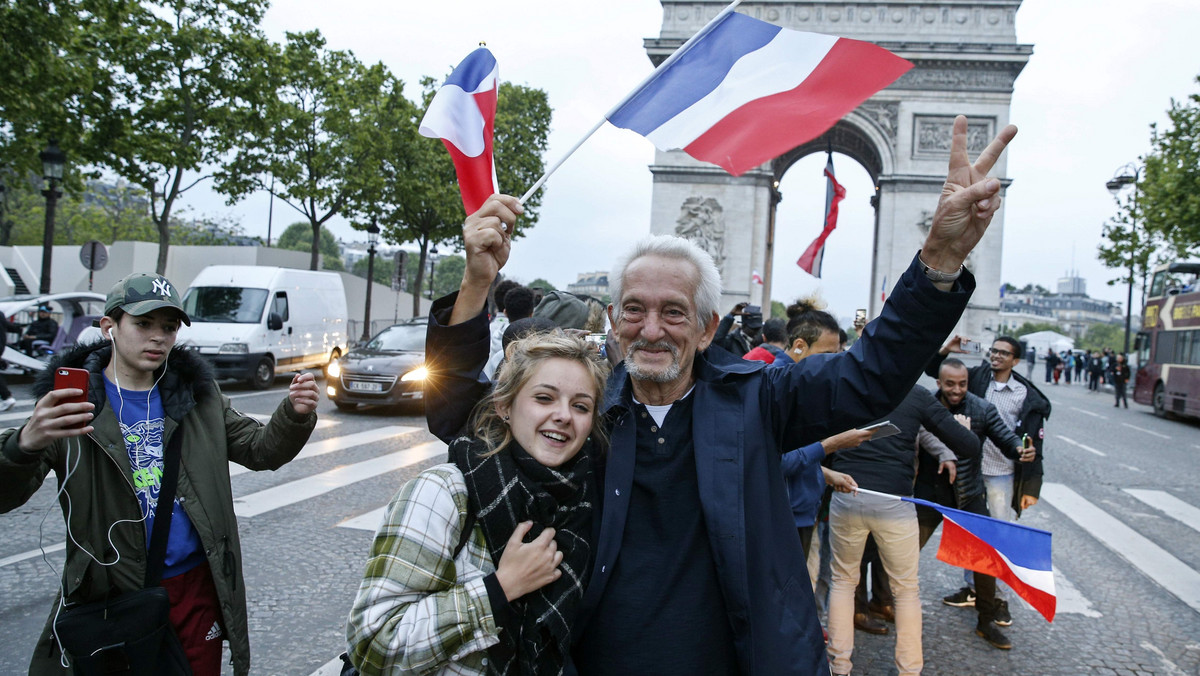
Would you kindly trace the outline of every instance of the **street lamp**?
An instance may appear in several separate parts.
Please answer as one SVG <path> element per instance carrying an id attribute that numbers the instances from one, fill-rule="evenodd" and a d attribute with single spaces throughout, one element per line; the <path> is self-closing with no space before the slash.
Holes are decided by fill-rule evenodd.
<path id="1" fill-rule="evenodd" d="M 370 339 L 371 318 L 370 320 L 372 291 L 373 283 L 373 268 L 377 242 L 380 230 L 374 217 L 371 224 L 367 229 L 369 247 L 368 250 L 368 263 L 366 297 L 364 315 L 364 323 L 361 341 L 365 343 Z"/>
<path id="2" fill-rule="evenodd" d="M 45 220 L 40 287 L 39 294 L 50 294 L 52 252 L 54 240 L 54 225 L 56 202 L 63 194 L 56 188 L 62 179 L 67 155 L 57 146 L 57 140 L 52 138 L 48 147 L 39 154 L 43 167 L 43 173 L 46 187 L 41 191 L 47 202 Z"/>
<path id="3" fill-rule="evenodd" d="M 1132 308 L 1132 292 L 1134 277 L 1136 234 L 1137 183 L 1140 178 L 1140 167 L 1132 163 L 1128 163 L 1115 171 L 1113 178 L 1106 182 L 1106 186 L 1115 199 L 1124 188 L 1130 185 L 1134 187 L 1130 227 L 1129 273 L 1126 312 L 1124 344 L 1124 353 L 1128 355 L 1130 348 L 1131 316 Z"/>
<path id="4" fill-rule="evenodd" d="M 436 261 L 438 254 L 438 250 L 435 244 L 430 251 L 429 296 L 429 300 L 433 300 L 434 296 L 434 273 Z"/>

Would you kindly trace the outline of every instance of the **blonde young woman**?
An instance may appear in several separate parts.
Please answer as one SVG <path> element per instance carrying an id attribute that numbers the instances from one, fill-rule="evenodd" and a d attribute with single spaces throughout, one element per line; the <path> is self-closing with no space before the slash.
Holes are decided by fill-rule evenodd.
<path id="1" fill-rule="evenodd" d="M 591 522 L 595 496 L 591 458 L 600 444 L 599 410 L 608 368 L 585 340 L 557 332 L 523 338 L 510 345 L 495 388 L 476 408 L 469 434 L 450 443 L 450 463 L 432 467 L 404 485 L 391 502 L 372 547 L 366 571 L 350 616 L 347 630 L 350 661 L 364 674 L 559 674 L 568 656 L 570 628 L 585 590 L 591 557 Z"/>

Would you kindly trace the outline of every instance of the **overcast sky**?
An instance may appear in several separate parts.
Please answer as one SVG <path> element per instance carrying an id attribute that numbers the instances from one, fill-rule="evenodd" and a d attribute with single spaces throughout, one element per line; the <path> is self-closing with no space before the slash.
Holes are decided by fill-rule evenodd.
<path id="1" fill-rule="evenodd" d="M 1010 118 L 1021 130 L 1009 151 L 1008 174 L 1014 181 L 1007 194 L 1002 279 L 1018 286 L 1034 282 L 1050 288 L 1074 265 L 1087 280 L 1090 295 L 1123 303 L 1125 289 L 1104 284 L 1116 274 L 1100 265 L 1095 254 L 1103 224 L 1116 210 L 1104 184 L 1119 167 L 1149 151 L 1149 124 L 1163 121 L 1171 98 L 1181 99 L 1198 90 L 1194 77 L 1200 72 L 1200 3 L 1193 0 L 1026 0 L 1017 14 L 1017 41 L 1033 45 L 1034 53 L 1016 82 Z M 319 28 L 334 49 L 352 49 L 363 62 L 382 61 L 404 81 L 413 98 L 422 74 L 441 78 L 483 39 L 498 58 L 502 79 L 547 90 L 554 113 L 547 164 L 553 162 L 651 69 L 642 40 L 660 34 L 662 5 L 656 0 L 607 0 L 585 3 L 566 0 L 442 0 L 435 2 L 275 0 L 264 24 L 270 37 L 282 41 L 284 32 Z M 515 244 L 506 274 L 527 282 L 542 276 L 561 288 L 583 271 L 606 270 L 621 249 L 649 231 L 653 145 L 634 133 L 606 125 L 549 180 L 539 224 Z M 794 263 L 819 230 L 824 199 L 823 155 L 808 156 L 784 176 L 777 230 L 774 297 L 785 302 L 817 289 L 843 318 L 880 290 L 868 288 L 873 217 L 868 202 L 872 188 L 866 171 L 846 156 L 835 155 L 836 173 L 848 192 L 837 229 L 827 243 L 824 280 L 813 280 Z M 199 192 L 185 201 L 199 213 L 238 216 L 247 234 L 267 236 L 267 199 L 263 195 L 226 208 L 219 197 Z M 299 216 L 276 201 L 273 236 Z M 329 224 L 335 235 L 348 240 L 361 239 L 343 220 Z M 528 186 L 500 186 L 507 192 L 522 194 Z"/>

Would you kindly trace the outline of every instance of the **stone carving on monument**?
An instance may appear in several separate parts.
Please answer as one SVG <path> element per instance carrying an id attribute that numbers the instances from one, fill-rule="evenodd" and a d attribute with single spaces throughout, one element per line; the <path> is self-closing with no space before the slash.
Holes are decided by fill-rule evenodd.
<path id="1" fill-rule="evenodd" d="M 681 213 L 676 223 L 675 234 L 691 241 L 710 254 L 720 271 L 724 274 L 724 264 L 725 226 L 723 208 L 714 197 L 690 196 L 681 204 Z"/>
<path id="2" fill-rule="evenodd" d="M 883 132 L 885 136 L 894 147 L 898 129 L 899 107 L 898 102 L 868 101 L 858 106 L 857 111 L 861 113 Z"/>
<path id="3" fill-rule="evenodd" d="M 915 136 L 913 157 L 948 157 L 950 153 L 954 116 L 914 115 Z M 968 121 L 968 152 L 973 157 L 983 151 L 994 135 L 995 118 L 973 118 Z"/>

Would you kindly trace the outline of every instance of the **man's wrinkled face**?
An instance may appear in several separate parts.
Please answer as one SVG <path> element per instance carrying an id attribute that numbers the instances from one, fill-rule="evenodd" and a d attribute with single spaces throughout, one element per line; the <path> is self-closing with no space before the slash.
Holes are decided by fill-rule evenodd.
<path id="1" fill-rule="evenodd" d="M 694 297 L 699 283 L 699 273 L 689 261 L 651 256 L 644 256 L 633 261 L 625 270 L 620 306 L 609 306 L 609 312 L 615 334 L 624 355 L 626 368 L 632 378 L 660 383 L 672 383 L 682 378 L 690 377 L 696 352 L 708 348 L 717 327 L 717 317 L 698 318 Z"/>
<path id="2" fill-rule="evenodd" d="M 968 372 L 965 367 L 955 366 L 945 366 L 941 368 L 937 382 L 943 398 L 949 407 L 957 407 L 963 400 L 968 390 Z"/>

